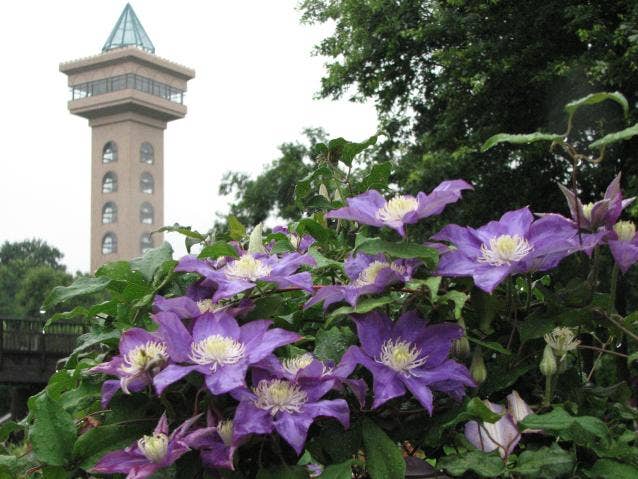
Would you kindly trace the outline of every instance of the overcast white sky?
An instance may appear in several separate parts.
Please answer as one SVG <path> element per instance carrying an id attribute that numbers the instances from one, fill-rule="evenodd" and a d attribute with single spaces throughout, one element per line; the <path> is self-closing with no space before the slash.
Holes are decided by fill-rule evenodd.
<path id="1" fill-rule="evenodd" d="M 277 145 L 300 138 L 303 127 L 322 126 L 332 135 L 360 141 L 375 133 L 377 123 L 373 106 L 341 101 L 313 100 L 322 76 L 324 59 L 310 56 L 313 46 L 330 32 L 330 27 L 300 25 L 296 0 L 179 0 L 135 0 L 130 2 L 155 46 L 158 55 L 194 68 L 197 75 L 189 84 L 186 102 L 189 110 L 187 118 L 170 123 L 165 134 L 165 224 L 179 222 L 205 231 L 212 223 L 216 211 L 226 211 L 225 199 L 216 195 L 221 177 L 228 168 L 256 174 L 277 155 Z M 59 248 L 70 271 L 89 269 L 90 195 L 90 130 L 85 119 L 72 116 L 67 109 L 69 94 L 65 76 L 58 71 L 59 63 L 98 53 L 127 2 L 120 0 L 23 0 L 4 4 L 0 36 L 2 109 L 0 175 L 0 242 L 39 237 Z M 184 253 L 182 239 L 171 235 L 169 239 L 178 253 Z"/>

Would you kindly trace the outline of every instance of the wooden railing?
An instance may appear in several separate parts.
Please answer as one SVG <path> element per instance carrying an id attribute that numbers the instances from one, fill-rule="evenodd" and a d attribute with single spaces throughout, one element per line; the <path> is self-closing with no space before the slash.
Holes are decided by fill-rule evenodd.
<path id="1" fill-rule="evenodd" d="M 52 325 L 44 331 L 45 320 L 20 318 L 0 318 L 0 354 L 26 354 L 62 357 L 71 353 L 74 349 L 77 337 L 87 331 L 85 324 L 74 322 L 60 322 Z"/>

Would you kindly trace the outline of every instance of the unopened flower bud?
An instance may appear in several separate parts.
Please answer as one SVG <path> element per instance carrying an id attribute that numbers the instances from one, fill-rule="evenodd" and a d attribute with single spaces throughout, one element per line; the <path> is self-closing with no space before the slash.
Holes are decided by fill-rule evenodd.
<path id="1" fill-rule="evenodd" d="M 544 349 L 543 356 L 539 366 L 541 373 L 545 376 L 551 376 L 555 374 L 557 370 L 557 362 L 552 348 L 550 345 L 546 345 Z"/>
<path id="2" fill-rule="evenodd" d="M 342 199 L 342 197 L 340 193 L 338 188 L 337 187 L 333 196 L 334 201 L 341 201 Z"/>
<path id="3" fill-rule="evenodd" d="M 485 381 L 487 377 L 487 372 L 480 347 L 477 347 L 474 352 L 471 363 L 470 367 L 470 371 L 471 375 L 475 382 L 479 385 Z"/>
<path id="4" fill-rule="evenodd" d="M 629 221 L 618 221 L 613 227 L 614 231 L 617 235 L 619 240 L 624 241 L 631 241 L 635 236 L 636 232 L 636 228 L 633 222 Z"/>
<path id="5" fill-rule="evenodd" d="M 266 251 L 263 244 L 262 228 L 262 224 L 260 223 L 254 227 L 250 235 L 249 239 L 248 252 L 252 254 L 259 253 L 265 253 Z"/>
<path id="6" fill-rule="evenodd" d="M 330 201 L 330 196 L 326 186 L 324 183 L 321 183 L 319 187 L 319 195 L 324 197 L 325 198 Z"/>
<path id="7" fill-rule="evenodd" d="M 466 335 L 465 334 L 465 324 L 463 319 L 459 317 L 458 324 L 463 330 L 463 336 L 460 338 L 453 341 L 452 348 L 453 355 L 460 358 L 464 358 L 470 355 L 470 345 Z"/>

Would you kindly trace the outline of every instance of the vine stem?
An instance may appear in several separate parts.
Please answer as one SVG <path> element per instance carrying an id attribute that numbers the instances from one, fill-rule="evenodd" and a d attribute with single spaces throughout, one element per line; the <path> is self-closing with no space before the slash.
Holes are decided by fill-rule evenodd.
<path id="1" fill-rule="evenodd" d="M 615 310 L 616 292 L 617 288 L 618 278 L 619 269 L 617 263 L 614 263 L 614 266 L 612 270 L 610 282 L 610 295 L 608 308 L 608 312 L 611 316 Z"/>
<path id="2" fill-rule="evenodd" d="M 605 353 L 613 355 L 624 358 L 628 358 L 628 355 L 614 351 L 601 348 L 593 346 L 583 345 L 579 345 L 578 348 L 581 349 L 587 349 L 595 351 L 602 353 Z"/>
<path id="3" fill-rule="evenodd" d="M 551 403 L 552 391 L 552 385 L 553 375 L 547 375 L 545 378 L 545 392 L 543 402 L 543 406 L 548 408 Z"/>

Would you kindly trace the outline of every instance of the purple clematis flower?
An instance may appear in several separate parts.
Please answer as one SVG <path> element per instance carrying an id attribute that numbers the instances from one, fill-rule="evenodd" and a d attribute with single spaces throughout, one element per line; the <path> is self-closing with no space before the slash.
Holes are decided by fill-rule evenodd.
<path id="1" fill-rule="evenodd" d="M 361 364 L 373 374 L 374 383 L 373 387 L 374 397 L 373 408 L 377 408 L 389 400 L 404 395 L 407 388 L 431 415 L 433 410 L 433 390 L 456 394 L 466 386 L 474 387 L 475 385 L 466 367 L 448 358 L 452 342 L 463 335 L 462 328 L 456 325 L 445 323 L 428 326 L 414 311 L 403 314 L 395 324 L 386 314 L 377 311 L 354 318 L 362 347 L 351 346 L 344 355 L 340 364 L 341 374 L 350 374 L 357 364 Z"/>
<path id="2" fill-rule="evenodd" d="M 325 385 L 321 384 L 313 386 L 274 377 L 262 379 L 250 390 L 246 388 L 238 388 L 230 393 L 240 402 L 236 410 L 234 421 L 234 432 L 236 440 L 242 440 L 253 434 L 269 434 L 276 430 L 287 443 L 300 455 L 303 450 L 309 427 L 317 417 L 331 417 L 337 419 L 345 428 L 349 428 L 349 409 L 346 401 L 342 399 L 328 400 L 320 400 L 327 393 Z"/>
<path id="3" fill-rule="evenodd" d="M 556 267 L 562 259 L 578 249 L 573 239 L 577 237 L 577 231 L 572 221 L 556 214 L 548 214 L 535 221 L 530 210 L 526 207 L 521 209 L 505 213 L 499 221 L 493 221 L 477 229 L 455 225 L 448 225 L 435 235 L 433 239 L 452 242 L 456 249 L 442 255 L 439 262 L 437 274 L 444 276 L 472 276 L 477 287 L 490 293 L 507 277 L 511 275 L 535 271 L 545 271 Z"/>
<path id="4" fill-rule="evenodd" d="M 620 216 L 623 209 L 632 203 L 635 198 L 631 198 L 623 199 L 622 193 L 620 189 L 621 174 L 619 173 L 608 186 L 602 200 L 588 203 L 584 205 L 582 203 L 569 188 L 559 184 L 559 187 L 567 200 L 571 215 L 573 220 L 579 224 L 581 228 L 594 232 L 599 228 L 603 226 L 610 228 L 616 223 Z"/>
<path id="5" fill-rule="evenodd" d="M 207 416 L 207 427 L 198 429 L 184 438 L 184 441 L 190 448 L 199 450 L 202 463 L 209 468 L 217 468 L 217 467 L 234 470 L 233 459 L 234 454 L 237 448 L 241 445 L 241 441 L 236 441 L 234 437 L 234 421 L 231 419 L 217 421 L 210 412 Z"/>
<path id="6" fill-rule="evenodd" d="M 274 283 L 281 288 L 300 288 L 312 293 L 312 278 L 309 272 L 295 273 L 302 265 L 316 265 L 315 261 L 309 254 L 290 253 L 284 254 L 281 258 L 275 255 L 245 253 L 238 258 L 230 260 L 223 266 L 217 270 L 208 260 L 201 260 L 188 256 L 182 259 L 175 270 L 179 271 L 196 272 L 204 276 L 202 286 L 217 288 L 211 300 L 215 303 L 222 299 L 231 297 L 256 286 L 256 281 L 261 281 Z"/>
<path id="7" fill-rule="evenodd" d="M 118 380 L 108 380 L 103 383 L 101 405 L 106 407 L 116 392 L 121 388 L 125 394 L 141 391 L 152 383 L 153 377 L 161 371 L 169 362 L 168 346 L 159 334 L 152 333 L 140 328 L 132 328 L 121 335 L 119 346 L 120 354 L 114 357 L 109 361 L 93 367 L 90 371 L 96 373 L 102 373 L 118 377 Z"/>
<path id="8" fill-rule="evenodd" d="M 197 416 L 186 421 L 169 435 L 168 423 L 164 413 L 160 419 L 153 433 L 145 436 L 124 450 L 115 451 L 107 454 L 92 468 L 91 472 L 99 474 L 113 474 L 118 473 L 127 474 L 126 479 L 143 479 L 151 476 L 157 471 L 168 467 L 183 455 L 190 450 L 184 441 L 184 437 L 194 423 L 199 417 Z"/>
<path id="9" fill-rule="evenodd" d="M 613 227 L 607 242 L 613 257 L 619 268 L 624 274 L 634 263 L 638 262 L 638 235 L 636 235 L 636 228 L 633 222 L 629 221 L 619 221 Z"/>
<path id="10" fill-rule="evenodd" d="M 373 256 L 360 253 L 345 260 L 344 269 L 350 280 L 350 284 L 342 285 L 332 285 L 324 286 L 316 292 L 314 296 L 305 304 L 305 309 L 322 301 L 324 310 L 328 308 L 331 304 L 345 300 L 352 306 L 356 306 L 359 296 L 379 293 L 384 291 L 388 286 L 399 283 L 404 283 L 410 280 L 413 272 L 421 262 L 414 260 L 401 260 L 389 261 L 381 254 Z"/>
<path id="11" fill-rule="evenodd" d="M 286 235 L 294 248 L 300 253 L 306 253 L 311 245 L 317 241 L 311 236 L 306 234 L 301 236 L 295 233 L 290 232 L 287 227 L 281 226 L 275 226 L 272 231 L 274 233 L 280 233 Z M 271 244 L 266 246 L 266 249 L 269 253 L 274 245 L 274 240 Z"/>
<path id="12" fill-rule="evenodd" d="M 384 197 L 376 190 L 370 190 L 360 195 L 346 199 L 348 206 L 327 213 L 326 218 L 344 219 L 378 227 L 386 226 L 398 232 L 401 236 L 405 236 L 404 225 L 416 223 L 423 218 L 440 214 L 448 204 L 454 203 L 460 199 L 462 190 L 473 189 L 470 184 L 462 180 L 452 180 L 443 182 L 428 195 L 423 192 L 419 192 L 416 197 L 408 195 L 400 195 L 386 201 Z"/>
<path id="13" fill-rule="evenodd" d="M 279 347 L 296 341 L 301 338 L 298 334 L 278 328 L 268 330 L 273 321 L 262 320 L 252 321 L 240 327 L 235 319 L 227 313 L 206 313 L 196 320 L 191 334 L 175 314 L 166 312 L 157 314 L 152 317 L 160 326 L 160 334 L 166 338 L 168 353 L 175 364 L 171 364 L 153 378 L 153 383 L 158 394 L 162 393 L 167 386 L 181 379 L 191 372 L 196 371 L 204 375 L 206 384 L 211 393 L 219 395 L 245 385 L 245 377 L 249 366 L 260 361 Z"/>
<path id="14" fill-rule="evenodd" d="M 512 416 L 503 406 L 484 400 L 485 405 L 492 411 L 503 416 L 499 420 L 494 423 L 484 422 L 480 424 L 476 421 L 470 421 L 465 424 L 464 433 L 469 442 L 479 449 L 485 452 L 490 452 L 498 449 L 499 454 L 504 458 L 508 457 L 513 451 L 520 440 L 521 436 L 515 421 Z"/>

